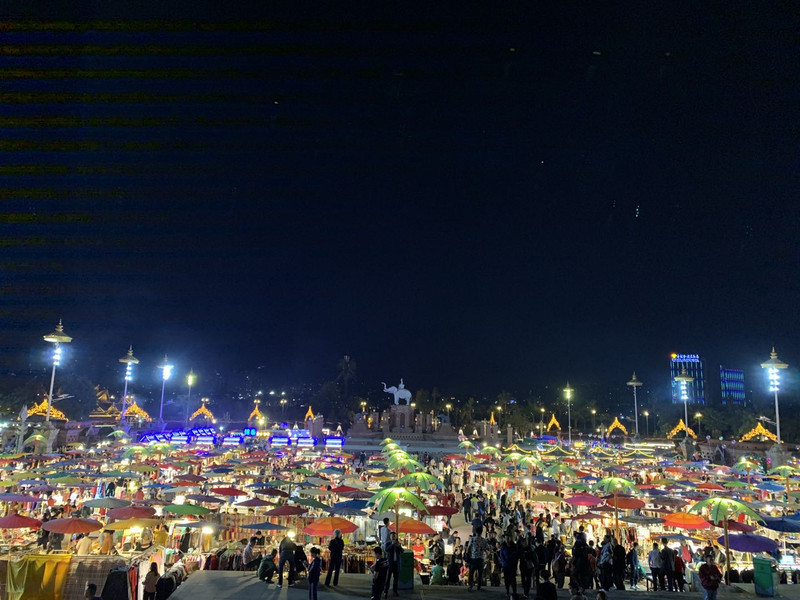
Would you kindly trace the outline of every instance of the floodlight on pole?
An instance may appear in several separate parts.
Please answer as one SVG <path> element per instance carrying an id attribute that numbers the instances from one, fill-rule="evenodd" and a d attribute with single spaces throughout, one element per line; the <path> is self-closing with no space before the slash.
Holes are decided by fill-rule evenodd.
<path id="1" fill-rule="evenodd" d="M 188 387 L 188 391 L 186 405 L 186 410 L 185 423 L 188 427 L 189 420 L 190 398 L 191 394 L 191 390 L 196 380 L 196 374 L 194 374 L 193 369 L 190 369 L 190 372 L 188 373 L 186 378 Z"/>
<path id="2" fill-rule="evenodd" d="M 568 437 L 570 446 L 572 442 L 571 431 L 571 401 L 574 390 L 570 386 L 568 381 L 566 386 L 563 390 L 565 398 L 567 402 L 568 412 Z"/>
<path id="3" fill-rule="evenodd" d="M 169 364 L 167 355 L 165 354 L 163 362 L 158 367 L 162 372 L 162 386 L 159 417 L 159 420 L 162 425 L 164 424 L 163 417 L 163 411 L 165 392 L 165 387 L 167 380 L 171 377 L 173 365 Z"/>
<path id="4" fill-rule="evenodd" d="M 632 379 L 626 383 L 627 386 L 632 387 L 633 391 L 634 403 L 635 423 L 636 437 L 639 437 L 638 403 L 637 398 L 637 388 L 643 385 L 641 381 L 637 377 L 635 372 L 633 372 Z"/>
<path id="5" fill-rule="evenodd" d="M 689 437 L 688 428 L 689 428 L 688 413 L 688 401 L 689 397 L 688 388 L 688 383 L 694 381 L 693 377 L 687 374 L 685 366 L 681 368 L 681 373 L 674 378 L 677 383 L 678 381 L 680 392 L 680 397 L 684 404 L 685 414 L 685 418 L 684 423 L 686 427 L 685 433 L 687 438 Z"/>
<path id="6" fill-rule="evenodd" d="M 770 359 L 760 365 L 767 370 L 769 385 L 769 391 L 774 393 L 775 411 L 775 417 L 777 441 L 778 446 L 782 443 L 780 424 L 778 393 L 780 389 L 780 370 L 788 368 L 788 364 L 781 361 L 778 357 L 774 347 L 770 354 Z"/>
<path id="7" fill-rule="evenodd" d="M 64 333 L 61 318 L 54 331 L 47 335 L 43 336 L 44 341 L 54 344 L 53 361 L 46 416 L 46 422 L 50 421 L 51 412 L 53 400 L 54 382 L 56 367 L 60 365 L 61 356 L 61 344 L 71 343 L 72 338 Z"/>
<path id="8" fill-rule="evenodd" d="M 138 364 L 139 360 L 133 356 L 132 345 L 130 345 L 127 355 L 117 360 L 121 363 L 126 364 L 126 368 L 124 382 L 124 386 L 122 402 L 122 410 L 120 416 L 120 424 L 123 425 L 126 423 L 127 395 L 128 384 L 132 379 L 133 365 Z"/>

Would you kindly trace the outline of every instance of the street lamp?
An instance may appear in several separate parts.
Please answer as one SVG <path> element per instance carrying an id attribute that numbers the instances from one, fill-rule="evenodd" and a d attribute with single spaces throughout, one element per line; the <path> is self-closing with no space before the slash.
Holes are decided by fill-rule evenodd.
<path id="1" fill-rule="evenodd" d="M 702 437 L 701 436 L 701 419 L 703 416 L 700 412 L 696 412 L 694 416 L 696 420 L 698 431 L 698 438 Z"/>
<path id="2" fill-rule="evenodd" d="M 678 382 L 680 390 L 680 397 L 684 404 L 685 416 L 684 424 L 686 425 L 685 437 L 689 438 L 688 427 L 688 401 L 689 397 L 688 390 L 688 384 L 694 380 L 693 376 L 688 375 L 685 367 L 682 366 L 681 373 L 674 378 L 676 382 Z"/>
<path id="3" fill-rule="evenodd" d="M 649 420 L 650 412 L 646 410 L 642 412 L 646 419 L 646 437 L 649 437 Z"/>
<path id="4" fill-rule="evenodd" d="M 285 416 L 286 405 L 288 401 L 284 398 L 281 398 L 280 402 L 279 402 L 281 406 L 281 412 L 282 416 Z"/>
<path id="5" fill-rule="evenodd" d="M 596 430 L 596 415 L 597 411 L 594 408 L 590 410 L 592 417 L 592 430 Z"/>
<path id="6" fill-rule="evenodd" d="M 540 407 L 540 424 L 539 429 L 540 433 L 540 437 L 543 435 L 544 419 L 545 408 L 544 407 Z"/>
<path id="7" fill-rule="evenodd" d="M 72 338 L 64 333 L 62 322 L 60 319 L 55 330 L 51 333 L 43 336 L 44 341 L 54 344 L 53 357 L 53 361 L 46 416 L 46 420 L 49 424 L 53 399 L 54 381 L 56 367 L 60 364 L 61 354 L 61 344 L 71 343 Z"/>
<path id="8" fill-rule="evenodd" d="M 360 404 L 362 413 L 365 413 L 366 406 L 367 402 L 365 401 L 361 401 Z"/>
<path id="9" fill-rule="evenodd" d="M 451 409 L 452 409 L 452 404 L 448 403 L 445 406 L 447 413 L 448 418 L 449 418 Z"/>
<path id="10" fill-rule="evenodd" d="M 190 372 L 188 373 L 186 378 L 188 387 L 188 391 L 186 404 L 185 419 L 185 424 L 188 428 L 189 420 L 190 402 L 191 390 L 193 386 L 196 381 L 196 374 L 194 374 L 193 369 L 190 369 Z"/>
<path id="11" fill-rule="evenodd" d="M 781 361 L 778 357 L 774 347 L 773 346 L 769 360 L 761 364 L 761 367 L 767 369 L 769 384 L 769 391 L 774 392 L 775 406 L 775 418 L 776 424 L 777 444 L 780 445 L 782 441 L 781 437 L 778 395 L 780 384 L 780 377 L 779 370 L 788 368 L 788 364 Z"/>
<path id="12" fill-rule="evenodd" d="M 139 360 L 133 356 L 132 349 L 132 344 L 126 354 L 127 355 L 117 360 L 121 363 L 126 364 L 126 368 L 124 382 L 124 386 L 122 404 L 122 411 L 120 417 L 120 424 L 124 426 L 126 424 L 127 394 L 128 384 L 132 379 L 132 375 L 133 365 L 138 364 Z"/>
<path id="13" fill-rule="evenodd" d="M 573 390 L 570 386 L 568 381 L 566 386 L 563 390 L 567 402 L 568 412 L 568 437 L 570 446 L 572 442 L 571 433 L 571 401 Z"/>
<path id="14" fill-rule="evenodd" d="M 173 365 L 169 364 L 167 355 L 165 354 L 163 362 L 158 367 L 162 372 L 162 386 L 159 417 L 159 421 L 162 426 L 164 425 L 163 414 L 163 410 L 166 382 L 171 376 Z"/>
<path id="15" fill-rule="evenodd" d="M 642 386 L 642 382 L 638 380 L 635 372 L 633 372 L 632 379 L 626 383 L 627 386 L 632 387 L 633 391 L 634 401 L 635 423 L 636 434 L 636 438 L 640 437 L 639 436 L 638 405 L 637 398 L 637 388 Z"/>

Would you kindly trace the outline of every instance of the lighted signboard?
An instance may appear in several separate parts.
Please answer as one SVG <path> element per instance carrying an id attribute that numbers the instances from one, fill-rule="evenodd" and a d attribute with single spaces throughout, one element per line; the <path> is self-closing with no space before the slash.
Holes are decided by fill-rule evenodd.
<path id="1" fill-rule="evenodd" d="M 223 446 L 234 446 L 239 445 L 243 443 L 243 436 L 239 435 L 228 435 L 223 438 L 222 443 Z"/>
<path id="2" fill-rule="evenodd" d="M 313 437 L 307 436 L 309 437 L 300 437 L 296 438 L 296 443 L 297 447 L 311 447 L 315 446 L 315 441 Z"/>
<path id="3" fill-rule="evenodd" d="M 243 435 L 247 437 L 256 437 L 258 432 L 256 428 L 245 428 L 243 431 Z"/>
<path id="4" fill-rule="evenodd" d="M 341 449 L 344 444 L 344 438 L 336 436 L 329 436 L 324 439 L 324 445 L 326 449 Z"/>
<path id="5" fill-rule="evenodd" d="M 195 438 L 195 443 L 199 445 L 214 445 L 216 442 L 216 436 L 212 435 L 200 435 Z"/>
<path id="6" fill-rule="evenodd" d="M 280 447 L 285 446 L 289 446 L 291 443 L 289 436 L 283 435 L 277 435 L 271 437 L 269 441 L 270 445 Z"/>
<path id="7" fill-rule="evenodd" d="M 180 444 L 188 444 L 190 440 L 189 434 L 184 432 L 174 432 L 171 437 L 171 443 Z"/>

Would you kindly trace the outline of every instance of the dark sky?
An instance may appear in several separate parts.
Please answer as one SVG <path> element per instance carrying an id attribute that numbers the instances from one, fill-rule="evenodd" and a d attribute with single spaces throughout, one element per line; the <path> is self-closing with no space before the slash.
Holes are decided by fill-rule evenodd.
<path id="1" fill-rule="evenodd" d="M 256 9 L 235 3 L 183 12 L 169 3 L 95 3 L 51 14 L 27 7 L 3 16 L 0 89 L 2 145 L 2 359 L 6 369 L 41 362 L 42 336 L 61 316 L 85 365 L 112 362 L 131 344 L 150 368 L 167 351 L 181 367 L 199 370 L 265 367 L 277 383 L 330 378 L 341 355 L 353 355 L 362 378 L 459 392 L 515 390 L 572 382 L 624 383 L 635 368 L 648 383 L 667 386 L 669 352 L 698 352 L 710 363 L 751 369 L 776 345 L 783 359 L 800 364 L 798 301 L 798 13 L 785 4 L 709 2 L 693 8 L 645 3 L 646 8 L 539 7 L 539 3 L 485 3 L 485 9 L 419 12 L 407 3 L 328 7 L 289 3 Z"/>

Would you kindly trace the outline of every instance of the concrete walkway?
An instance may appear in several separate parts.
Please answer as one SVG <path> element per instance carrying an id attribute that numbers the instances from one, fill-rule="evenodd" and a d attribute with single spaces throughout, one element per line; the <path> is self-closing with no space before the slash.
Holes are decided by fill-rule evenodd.
<path id="1" fill-rule="evenodd" d="M 304 578 L 296 586 L 279 588 L 274 585 L 258 581 L 253 572 L 209 571 L 200 571 L 192 574 L 188 580 L 171 596 L 171 600 L 252 600 L 263 599 L 286 600 L 304 600 L 309 596 Z M 505 600 L 505 587 L 485 587 L 479 592 L 468 592 L 467 587 L 443 586 L 422 586 L 417 579 L 414 590 L 400 591 L 400 600 L 442 600 L 465 596 L 471 600 Z M 339 587 L 319 587 L 319 600 L 345 600 L 349 598 L 370 598 L 371 576 L 362 574 L 341 574 Z M 689 592 L 677 595 L 669 592 L 619 591 L 613 590 L 608 594 L 609 600 L 674 600 L 681 597 L 698 599 L 702 596 L 699 592 Z M 742 585 L 719 589 L 719 600 L 744 600 L 756 597 L 752 585 Z M 779 586 L 781 597 L 793 600 L 800 600 L 800 585 Z M 568 590 L 564 589 L 558 592 L 560 600 L 569 598 Z M 594 600 L 594 593 L 588 593 L 588 600 Z"/>

